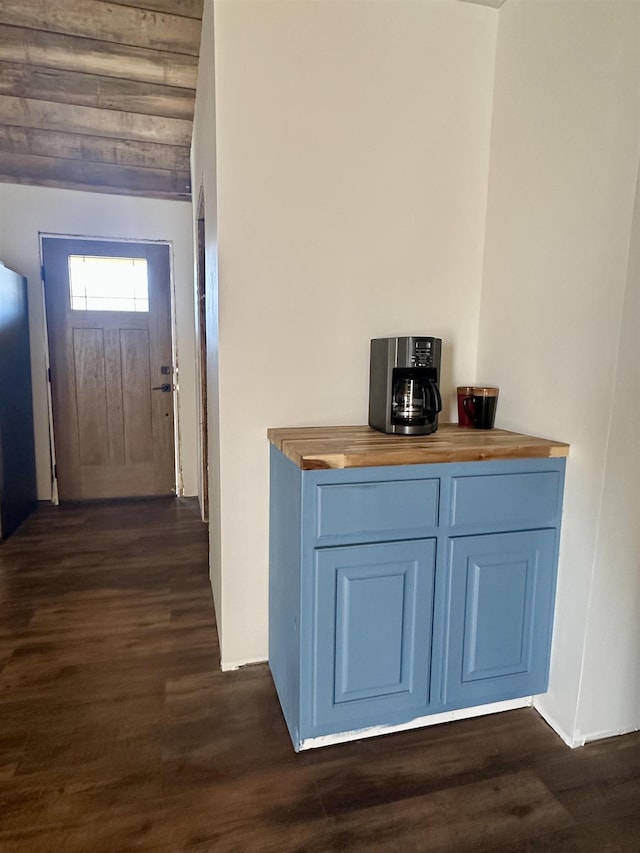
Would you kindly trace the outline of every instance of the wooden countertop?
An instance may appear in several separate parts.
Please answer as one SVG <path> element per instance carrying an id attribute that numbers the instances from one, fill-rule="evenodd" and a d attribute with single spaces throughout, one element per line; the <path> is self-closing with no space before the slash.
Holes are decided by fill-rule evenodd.
<path id="1" fill-rule="evenodd" d="M 566 457 L 569 452 L 569 444 L 498 429 L 486 430 L 460 427 L 456 424 L 440 424 L 436 433 L 428 436 L 401 436 L 384 434 L 365 426 L 335 426 L 268 429 L 268 440 L 302 470 L 352 468 L 360 467 L 531 458 Z"/>

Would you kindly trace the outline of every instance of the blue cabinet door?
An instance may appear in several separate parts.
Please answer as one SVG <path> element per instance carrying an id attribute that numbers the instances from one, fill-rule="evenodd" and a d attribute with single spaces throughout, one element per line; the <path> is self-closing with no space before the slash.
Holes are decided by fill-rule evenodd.
<path id="1" fill-rule="evenodd" d="M 434 539 L 318 549 L 315 553 L 314 572 L 315 597 L 313 636 L 313 670 L 309 734 L 320 734 L 406 720 L 427 712 L 430 675 L 430 656 L 436 547 Z"/>
<path id="2" fill-rule="evenodd" d="M 444 700 L 447 707 L 462 707 L 536 694 L 546 691 L 555 587 L 556 531 L 552 529 L 455 538 L 451 540 L 448 567 L 448 600 L 445 651 Z"/>

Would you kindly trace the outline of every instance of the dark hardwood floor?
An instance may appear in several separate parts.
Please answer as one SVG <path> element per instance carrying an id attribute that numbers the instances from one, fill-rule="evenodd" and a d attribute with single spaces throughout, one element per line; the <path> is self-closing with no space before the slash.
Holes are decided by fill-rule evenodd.
<path id="1" fill-rule="evenodd" d="M 302 853 L 306 851 L 377 851 L 462 853 L 466 851 L 579 853 L 640 850 L 640 733 L 569 750 L 531 708 L 297 754 L 293 753 L 266 664 L 221 674 L 207 566 L 206 531 L 193 500 L 155 500 L 40 508 L 0 549 L 0 852 L 5 853 L 119 853 L 125 851 L 252 853 Z"/>

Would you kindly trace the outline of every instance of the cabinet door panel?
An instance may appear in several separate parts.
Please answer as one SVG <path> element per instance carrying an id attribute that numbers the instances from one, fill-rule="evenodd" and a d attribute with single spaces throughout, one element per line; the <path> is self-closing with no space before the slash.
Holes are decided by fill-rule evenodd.
<path id="1" fill-rule="evenodd" d="M 449 604 L 445 691 L 445 703 L 451 706 L 478 704 L 544 692 L 547 685 L 548 656 L 551 634 L 555 564 L 555 531 L 551 529 L 460 538 L 452 540 L 449 567 Z"/>
<path id="2" fill-rule="evenodd" d="M 411 676 L 409 656 L 402 653 L 407 642 L 411 642 L 412 614 L 415 598 L 415 573 L 409 568 L 389 576 L 387 566 L 367 567 L 342 567 L 337 570 L 336 623 L 335 702 L 378 695 L 382 691 L 389 693 L 409 690 Z"/>
<path id="3" fill-rule="evenodd" d="M 315 569 L 316 601 L 314 635 L 314 690 L 313 725 L 319 728 L 339 721 L 347 727 L 358 727 L 382 721 L 390 722 L 394 713 L 405 718 L 427 709 L 428 694 L 435 555 L 435 540 L 410 541 L 325 549 L 316 552 Z"/>

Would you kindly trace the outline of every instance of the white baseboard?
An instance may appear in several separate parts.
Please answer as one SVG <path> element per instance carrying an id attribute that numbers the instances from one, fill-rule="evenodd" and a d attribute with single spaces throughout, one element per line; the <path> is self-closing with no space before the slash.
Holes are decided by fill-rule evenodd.
<path id="1" fill-rule="evenodd" d="M 543 710 L 534 702 L 534 708 L 563 741 L 571 748 L 578 748 L 583 746 L 587 743 L 618 736 L 632 733 L 640 730 L 637 726 L 613 730 L 609 729 L 587 733 L 576 731 L 573 735 L 569 735 L 557 722 L 553 717 Z"/>
<path id="2" fill-rule="evenodd" d="M 341 743 L 397 732 L 430 726 L 448 722 L 507 711 L 532 705 L 532 696 L 495 703 L 419 717 L 413 720 L 396 725 L 384 726 L 375 726 L 302 740 L 299 747 L 301 751 Z"/>
<path id="3" fill-rule="evenodd" d="M 583 743 L 592 742 L 599 740 L 633 733 L 639 731 L 638 726 L 633 726 L 633 727 L 614 730 L 609 730 L 589 733 L 583 736 Z"/>
<path id="4" fill-rule="evenodd" d="M 564 741 L 566 745 L 573 749 L 584 745 L 585 741 L 583 738 L 572 736 L 567 733 L 550 714 L 544 711 L 534 702 L 534 707 L 537 712 L 547 723 L 560 738 Z"/>
<path id="5" fill-rule="evenodd" d="M 245 666 L 266 663 L 268 662 L 265 658 L 252 658 L 236 661 L 225 661 L 221 660 L 220 669 L 224 672 L 237 670 Z"/>

